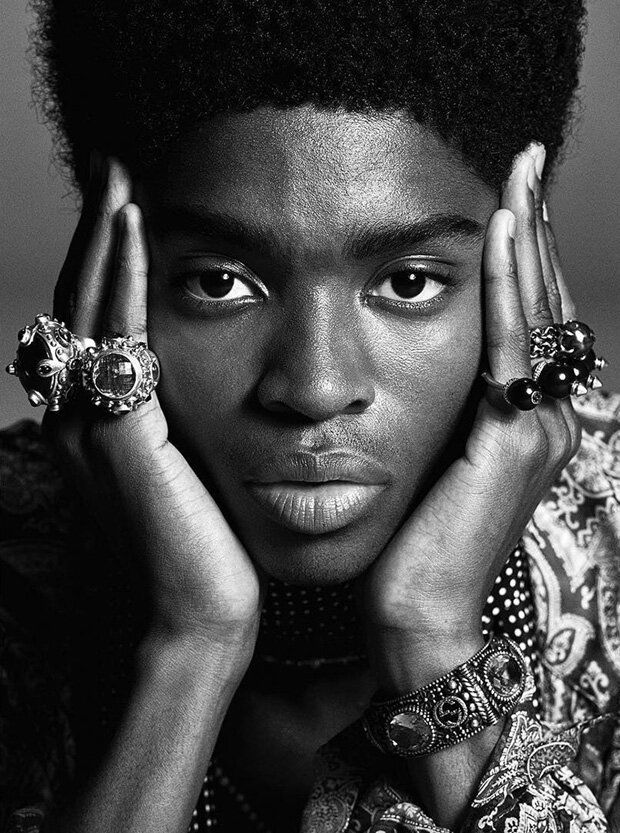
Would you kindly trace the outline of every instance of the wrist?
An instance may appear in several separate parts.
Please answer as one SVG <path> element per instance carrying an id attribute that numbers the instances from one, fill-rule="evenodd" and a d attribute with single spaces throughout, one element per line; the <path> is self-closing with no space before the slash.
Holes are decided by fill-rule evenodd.
<path id="1" fill-rule="evenodd" d="M 184 673 L 187 669 L 198 678 L 203 677 L 207 683 L 210 680 L 217 681 L 223 688 L 230 687 L 234 690 L 238 686 L 252 659 L 256 635 L 246 634 L 244 639 L 241 634 L 225 634 L 198 629 L 173 630 L 167 627 L 152 626 L 143 639 L 139 647 L 138 656 L 139 667 L 143 669 L 163 668 L 170 669 L 171 673 Z"/>
<path id="2" fill-rule="evenodd" d="M 479 626 L 478 629 L 416 632 L 400 630 L 384 631 L 376 635 L 369 646 L 370 661 L 376 677 L 378 689 L 389 695 L 397 695 L 418 689 L 432 682 L 467 661 L 486 644 Z"/>

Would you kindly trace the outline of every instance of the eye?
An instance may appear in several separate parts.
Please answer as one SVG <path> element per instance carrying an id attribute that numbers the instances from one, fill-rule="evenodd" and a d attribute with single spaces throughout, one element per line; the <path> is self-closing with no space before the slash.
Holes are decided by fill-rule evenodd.
<path id="1" fill-rule="evenodd" d="M 445 287 L 439 275 L 433 277 L 428 271 L 410 266 L 404 266 L 394 269 L 377 280 L 373 289 L 371 295 L 399 302 L 423 303 L 432 299 L 441 293 Z"/>
<path id="2" fill-rule="evenodd" d="M 220 268 L 204 268 L 199 271 L 184 276 L 182 282 L 187 291 L 196 298 L 206 302 L 235 301 L 244 298 L 254 298 L 260 294 L 258 288 L 249 280 L 241 277 L 232 270 Z"/>

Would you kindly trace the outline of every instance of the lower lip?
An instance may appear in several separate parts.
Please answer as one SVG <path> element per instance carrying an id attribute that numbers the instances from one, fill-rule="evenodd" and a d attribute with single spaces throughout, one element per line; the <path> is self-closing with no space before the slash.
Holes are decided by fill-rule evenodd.
<path id="1" fill-rule="evenodd" d="M 331 481 L 312 484 L 296 481 L 260 484 L 256 483 L 246 484 L 253 497 L 273 520 L 294 531 L 316 535 L 335 531 L 351 523 L 364 515 L 368 507 L 385 488 L 385 484 L 363 484 L 344 481 Z"/>

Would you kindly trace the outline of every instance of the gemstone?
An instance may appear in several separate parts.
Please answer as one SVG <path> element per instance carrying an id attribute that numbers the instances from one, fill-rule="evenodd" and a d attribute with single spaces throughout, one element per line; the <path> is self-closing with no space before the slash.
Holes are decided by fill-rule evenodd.
<path id="1" fill-rule="evenodd" d="M 520 691 L 522 680 L 522 670 L 517 661 L 508 653 L 501 652 L 491 657 L 486 667 L 486 671 L 488 679 L 493 689 L 499 696 L 508 698 L 514 696 Z"/>
<path id="2" fill-rule="evenodd" d="M 573 365 L 566 362 L 549 362 L 543 367 L 538 376 L 538 383 L 544 392 L 550 396 L 557 399 L 562 399 L 570 396 L 573 382 L 576 381 L 575 372 Z"/>
<path id="3" fill-rule="evenodd" d="M 93 385 L 101 394 L 109 398 L 123 398 L 133 391 L 137 379 L 135 370 L 131 361 L 125 354 L 111 350 L 102 354 L 94 363 L 92 373 Z"/>
<path id="4" fill-rule="evenodd" d="M 425 747 L 432 738 L 432 728 L 429 722 L 423 715 L 413 712 L 396 714 L 390 721 L 388 727 L 388 736 L 393 746 L 404 751 L 415 752 Z"/>
<path id="5" fill-rule="evenodd" d="M 593 347 L 595 340 L 595 336 L 590 327 L 582 322 L 571 320 L 562 325 L 562 332 L 560 341 L 562 351 L 574 357 L 578 357 L 585 356 Z"/>
<path id="6" fill-rule="evenodd" d="M 527 378 L 521 378 L 515 380 L 508 385 L 504 395 L 506 400 L 512 405 L 521 410 L 531 410 L 539 404 L 542 398 L 542 394 L 537 383 L 531 379 Z"/>
<path id="7" fill-rule="evenodd" d="M 27 345 L 20 344 L 17 351 L 18 369 L 20 381 L 26 390 L 34 389 L 42 392 L 43 396 L 47 396 L 52 388 L 52 382 L 49 378 L 45 379 L 40 377 L 38 373 L 39 364 L 45 360 L 49 360 L 49 351 L 46 340 L 36 333 L 31 343 Z"/>

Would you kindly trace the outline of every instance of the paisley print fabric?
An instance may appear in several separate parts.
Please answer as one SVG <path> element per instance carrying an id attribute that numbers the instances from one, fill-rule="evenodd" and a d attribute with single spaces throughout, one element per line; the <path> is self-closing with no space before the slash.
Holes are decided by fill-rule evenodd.
<path id="1" fill-rule="evenodd" d="M 581 448 L 536 510 L 524 533 L 540 656 L 518 707 L 508 720 L 464 820 L 461 833 L 579 833 L 620 832 L 620 396 L 595 392 L 575 402 L 584 426 Z M 73 669 L 67 636 L 80 613 L 89 608 L 90 598 L 76 598 L 73 576 L 89 546 L 87 526 L 76 540 L 74 510 L 50 453 L 32 422 L 0 432 L 0 587 L 0 830 L 38 832 L 46 811 L 71 788 L 80 743 L 71 720 L 72 704 L 82 669 Z M 301 833 L 445 833 L 415 801 L 400 763 L 369 747 L 359 723 L 354 723 L 316 752 L 316 780 L 301 821 Z M 122 687 L 121 659 L 114 659 L 114 685 Z"/>

